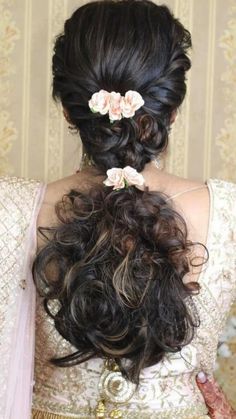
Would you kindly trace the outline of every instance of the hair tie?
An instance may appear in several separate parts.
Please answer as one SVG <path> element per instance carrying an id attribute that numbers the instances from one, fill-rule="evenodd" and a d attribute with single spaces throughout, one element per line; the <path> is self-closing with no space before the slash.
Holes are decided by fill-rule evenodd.
<path id="1" fill-rule="evenodd" d="M 101 90 L 98 92 L 94 93 L 88 103 L 89 107 L 94 114 L 98 112 L 102 115 L 109 114 L 110 122 L 124 118 L 129 118 L 133 116 L 138 109 L 144 105 L 144 100 L 139 92 L 130 90 L 125 93 L 125 96 L 121 96 L 121 94 L 113 91 L 108 93 L 106 90 Z"/>
<path id="2" fill-rule="evenodd" d="M 142 187 L 144 186 L 145 182 L 143 175 L 137 172 L 137 170 L 129 166 L 124 167 L 126 168 L 114 168 L 107 170 L 107 178 L 103 183 L 107 186 L 113 186 L 113 190 L 117 190 L 131 186 Z"/>

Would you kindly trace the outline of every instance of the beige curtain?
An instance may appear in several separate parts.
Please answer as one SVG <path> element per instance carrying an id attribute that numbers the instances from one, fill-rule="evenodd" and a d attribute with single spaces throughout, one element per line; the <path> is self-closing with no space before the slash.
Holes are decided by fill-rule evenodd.
<path id="1" fill-rule="evenodd" d="M 64 20 L 74 9 L 86 2 L 77 0 L 0 0 L 0 175 L 7 173 L 14 175 L 40 179 L 48 182 L 72 173 L 78 168 L 81 155 L 81 146 L 78 138 L 68 133 L 66 124 L 62 116 L 61 108 L 53 103 L 51 97 L 51 62 L 53 39 L 62 29 Z M 192 33 L 193 41 L 192 61 L 193 67 L 188 77 L 188 96 L 180 112 L 172 134 L 167 162 L 167 168 L 173 173 L 195 179 L 206 179 L 210 177 L 218 177 L 236 181 L 236 6 L 235 0 L 169 0 L 165 2 Z M 228 393 L 231 400 L 236 404 L 236 308 L 234 308 L 227 327 L 225 342 L 221 347 L 216 374 Z"/>

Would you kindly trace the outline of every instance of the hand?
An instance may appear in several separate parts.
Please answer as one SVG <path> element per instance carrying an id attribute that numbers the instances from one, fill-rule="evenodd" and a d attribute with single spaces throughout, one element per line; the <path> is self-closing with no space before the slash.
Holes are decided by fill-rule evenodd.
<path id="1" fill-rule="evenodd" d="M 215 419 L 236 419 L 236 412 L 232 408 L 223 392 L 214 379 L 209 379 L 202 371 L 197 375 L 196 380 L 197 384 L 204 398 L 209 411 L 210 418 Z"/>

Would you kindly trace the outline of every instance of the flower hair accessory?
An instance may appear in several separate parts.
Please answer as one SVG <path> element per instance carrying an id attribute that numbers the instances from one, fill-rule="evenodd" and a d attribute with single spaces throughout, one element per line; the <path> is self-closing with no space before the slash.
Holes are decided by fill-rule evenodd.
<path id="1" fill-rule="evenodd" d="M 107 178 L 103 183 L 107 186 L 113 186 L 113 190 L 118 190 L 123 188 L 127 188 L 129 186 L 133 186 L 140 187 L 144 186 L 145 181 L 143 175 L 137 172 L 137 170 L 129 166 L 127 166 L 123 169 L 119 168 L 114 168 L 107 170 Z"/>
<path id="2" fill-rule="evenodd" d="M 138 109 L 144 105 L 144 101 L 141 95 L 136 91 L 129 90 L 125 94 L 125 96 L 121 96 L 121 94 L 113 91 L 108 93 L 106 90 L 101 90 L 98 92 L 94 93 L 88 103 L 89 107 L 94 114 L 98 112 L 102 115 L 109 114 L 109 118 L 111 122 L 124 118 L 129 118 L 133 116 Z"/>

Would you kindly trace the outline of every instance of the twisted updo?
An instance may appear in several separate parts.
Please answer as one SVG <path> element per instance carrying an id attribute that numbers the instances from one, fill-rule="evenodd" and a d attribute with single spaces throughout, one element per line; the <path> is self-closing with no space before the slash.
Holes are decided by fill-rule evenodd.
<path id="1" fill-rule="evenodd" d="M 158 6 L 150 1 L 106 1 L 108 0 L 89 3 L 75 11 L 71 18 L 66 21 L 64 31 L 56 40 L 53 59 L 53 96 L 61 101 L 72 125 L 79 130 L 85 150 L 99 168 L 105 170 L 111 167 L 123 167 L 129 165 L 141 171 L 147 162 L 167 147 L 171 116 L 182 103 L 186 93 L 185 74 L 191 65 L 190 60 L 186 53 L 191 45 L 191 35 L 165 6 Z M 144 106 L 138 110 L 133 118 L 124 118 L 111 124 L 107 115 L 103 116 L 98 113 L 92 113 L 87 104 L 92 95 L 101 89 L 119 92 L 123 97 L 128 90 L 136 90 L 141 94 L 145 102 Z"/>
<path id="2" fill-rule="evenodd" d="M 183 219 L 172 207 L 166 196 L 158 192 L 142 191 L 133 186 L 114 191 L 111 187 L 95 186 L 85 193 L 74 189 L 57 204 L 58 226 L 40 230 L 47 242 L 38 254 L 34 264 L 34 276 L 39 292 L 44 296 L 45 308 L 54 319 L 56 329 L 76 348 L 74 352 L 52 361 L 58 365 L 67 366 L 80 363 L 92 357 L 114 358 L 125 377 L 138 384 L 141 369 L 160 361 L 166 352 L 175 352 L 191 341 L 198 323 L 198 316 L 193 309 L 192 294 L 200 289 L 196 283 L 185 284 L 183 280 L 190 269 L 192 244 L 188 239 L 187 228 Z M 172 115 L 181 104 L 186 93 L 185 74 L 190 67 L 187 51 L 191 44 L 190 34 L 165 6 L 158 6 L 150 1 L 127 0 L 117 1 L 106 0 L 88 3 L 75 11 L 71 18 L 66 21 L 64 31 L 56 40 L 53 59 L 53 97 L 61 101 L 71 125 L 79 131 L 85 150 L 103 174 L 109 168 L 130 166 L 141 172 L 145 165 L 166 148 Z M 91 112 L 88 102 L 92 95 L 101 89 L 118 92 L 124 96 L 127 90 L 137 90 L 146 103 L 138 110 L 133 118 L 124 118 L 111 124 L 107 115 Z M 50 301 L 57 299 L 58 305 L 56 312 L 50 309 Z"/>

